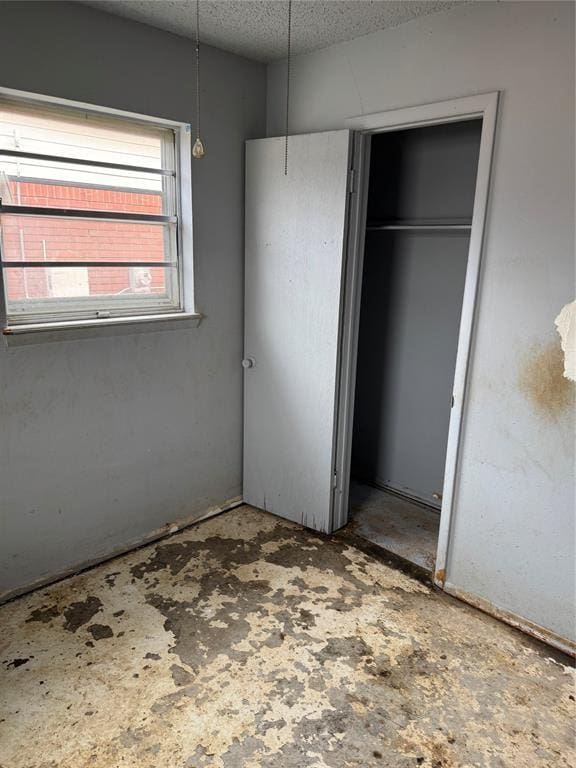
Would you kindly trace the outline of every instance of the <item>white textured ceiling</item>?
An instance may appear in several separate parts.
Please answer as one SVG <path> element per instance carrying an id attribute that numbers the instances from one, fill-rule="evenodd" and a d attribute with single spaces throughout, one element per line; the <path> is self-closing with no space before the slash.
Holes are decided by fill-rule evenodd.
<path id="1" fill-rule="evenodd" d="M 293 0 L 292 23 L 292 50 L 294 54 L 304 53 L 358 37 L 383 28 L 396 26 L 414 18 L 450 8 L 457 4 L 459 0 Z M 260 61 L 270 61 L 286 56 L 287 0 L 200 0 L 201 40 L 205 43 Z M 83 0 L 86 5 L 163 29 L 187 37 L 195 37 L 195 0 Z"/>

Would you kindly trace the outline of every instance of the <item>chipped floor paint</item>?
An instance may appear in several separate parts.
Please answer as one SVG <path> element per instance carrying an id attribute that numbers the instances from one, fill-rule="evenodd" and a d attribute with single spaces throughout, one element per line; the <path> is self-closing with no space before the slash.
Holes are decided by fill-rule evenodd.
<path id="1" fill-rule="evenodd" d="M 13 768 L 350 768 L 358 765 L 439 768 L 493 766 L 568 767 L 576 764 L 573 742 L 574 684 L 573 671 L 550 658 L 542 648 L 512 629 L 419 583 L 338 539 L 324 537 L 245 506 L 1 607 L 0 767 Z"/>

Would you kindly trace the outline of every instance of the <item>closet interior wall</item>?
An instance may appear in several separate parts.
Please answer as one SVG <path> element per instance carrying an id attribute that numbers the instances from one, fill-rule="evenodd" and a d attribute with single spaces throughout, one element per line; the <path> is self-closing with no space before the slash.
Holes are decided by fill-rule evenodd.
<path id="1" fill-rule="evenodd" d="M 460 319 L 467 262 L 482 120 L 472 120 L 373 135 L 371 142 L 370 176 L 359 337 L 351 476 L 355 480 L 396 491 L 435 507 L 440 507 Z"/>

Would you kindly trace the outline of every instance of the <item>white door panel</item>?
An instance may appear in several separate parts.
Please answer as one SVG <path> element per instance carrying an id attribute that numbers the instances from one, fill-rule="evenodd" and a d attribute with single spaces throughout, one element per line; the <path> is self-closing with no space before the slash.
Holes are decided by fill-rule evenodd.
<path id="1" fill-rule="evenodd" d="M 331 531 L 331 519 L 340 309 L 345 247 L 350 149 L 350 134 L 347 130 L 289 137 L 288 175 L 284 175 L 284 138 L 248 141 L 246 155 L 245 358 L 255 363 L 245 370 L 244 501 L 320 531 Z"/>

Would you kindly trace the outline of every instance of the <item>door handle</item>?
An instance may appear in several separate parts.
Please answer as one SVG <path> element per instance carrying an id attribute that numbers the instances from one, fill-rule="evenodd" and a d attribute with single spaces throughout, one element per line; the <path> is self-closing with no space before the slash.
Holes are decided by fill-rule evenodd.
<path id="1" fill-rule="evenodd" d="M 245 369 L 253 368 L 255 365 L 255 359 L 251 357 L 247 357 L 242 360 L 242 367 Z"/>

